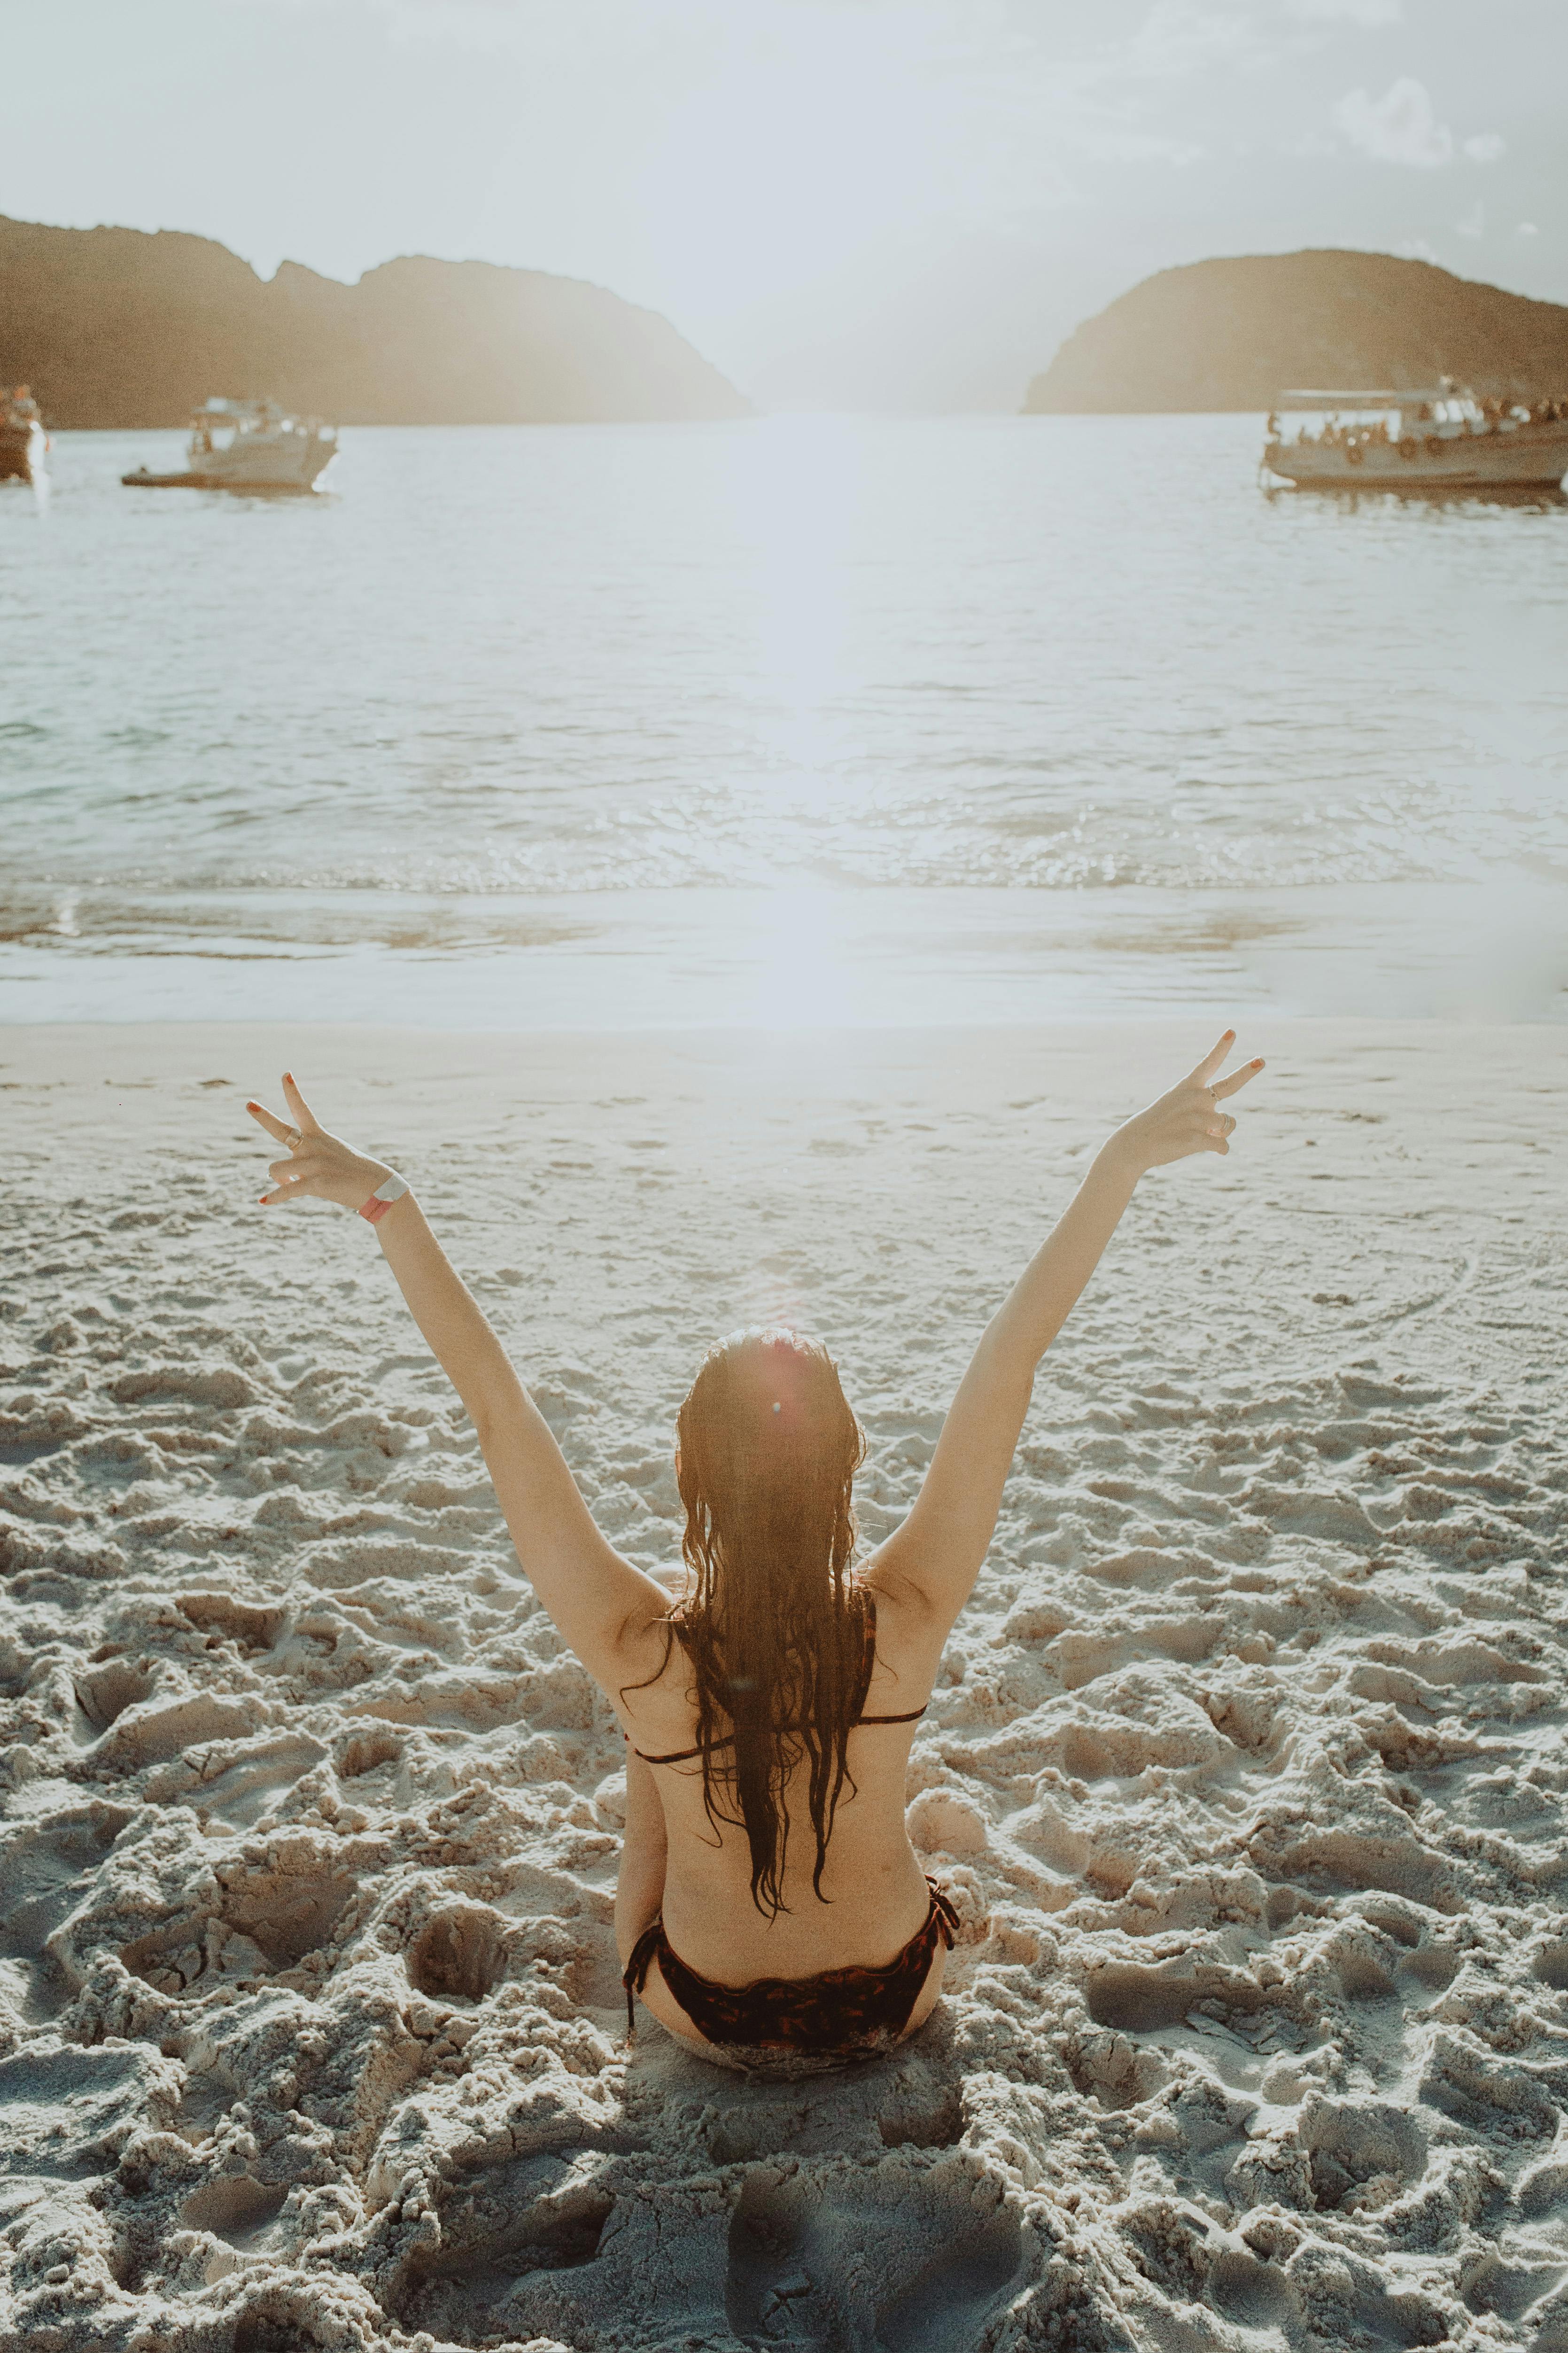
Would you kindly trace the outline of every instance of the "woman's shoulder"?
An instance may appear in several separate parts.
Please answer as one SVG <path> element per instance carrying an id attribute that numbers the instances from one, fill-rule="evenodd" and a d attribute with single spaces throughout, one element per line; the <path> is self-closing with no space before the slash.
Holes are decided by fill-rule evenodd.
<path id="1" fill-rule="evenodd" d="M 864 1597 L 869 1616 L 877 1621 L 910 1613 L 920 1607 L 921 1597 L 918 1588 L 907 1578 L 900 1576 L 895 1561 L 884 1546 L 857 1566 L 851 1581 Z"/>
<path id="2" fill-rule="evenodd" d="M 668 1606 L 646 1618 L 627 1643 L 626 1680 L 606 1692 L 626 1726 L 642 1724 L 638 1745 L 658 1748 L 679 1745 L 666 1736 L 672 1724 L 679 1732 L 690 1711 L 693 1664 L 688 1647 L 689 1622 L 682 1613 L 689 1594 L 683 1571 L 653 1569 L 647 1573 L 668 1597 Z"/>
<path id="3" fill-rule="evenodd" d="M 921 1673 L 945 1648 L 947 1628 L 935 1623 L 927 1598 L 879 1555 L 873 1555 L 858 1572 L 858 1581 L 866 1597 L 868 1625 L 879 1660 L 898 1674 Z"/>

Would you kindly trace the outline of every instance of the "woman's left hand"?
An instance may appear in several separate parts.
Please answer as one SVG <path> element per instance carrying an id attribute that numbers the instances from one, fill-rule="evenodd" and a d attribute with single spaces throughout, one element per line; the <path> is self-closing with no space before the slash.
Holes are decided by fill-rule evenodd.
<path id="1" fill-rule="evenodd" d="M 1235 1042 L 1235 1031 L 1227 1029 L 1200 1063 L 1164 1095 L 1118 1129 L 1103 1150 L 1136 1177 L 1154 1167 L 1205 1151 L 1226 1156 L 1237 1119 L 1219 1109 L 1220 1103 L 1251 1081 L 1265 1066 L 1260 1056 L 1223 1078 L 1218 1075 Z"/>
<path id="2" fill-rule="evenodd" d="M 287 1147 L 287 1156 L 273 1163 L 268 1170 L 276 1189 L 261 1197 L 260 1206 L 297 1202 L 305 1198 L 322 1198 L 357 1211 L 395 1172 L 387 1166 L 361 1154 L 320 1126 L 290 1073 L 284 1073 L 282 1085 L 292 1120 L 288 1122 L 252 1100 L 245 1107 L 272 1139 Z"/>

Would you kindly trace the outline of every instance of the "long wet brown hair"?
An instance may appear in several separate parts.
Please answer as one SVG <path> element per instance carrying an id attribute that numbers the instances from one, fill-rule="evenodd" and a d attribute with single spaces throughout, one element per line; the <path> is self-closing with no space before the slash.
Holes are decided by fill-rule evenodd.
<path id="1" fill-rule="evenodd" d="M 867 1612 L 865 1596 L 848 1573 L 856 1538 L 851 1483 L 865 1456 L 865 1440 L 826 1349 L 786 1329 L 737 1332 L 713 1346 L 677 1417 L 679 1491 L 688 1517 L 682 1549 L 696 1583 L 669 1622 L 694 1672 L 704 1801 L 710 1823 L 743 1827 L 749 1843 L 752 1902 L 771 1918 L 780 1912 L 790 1824 L 784 1793 L 804 1760 L 815 1852 L 812 1887 L 819 1901 L 828 1840 L 847 1773 L 847 1736 L 862 1700 Z"/>

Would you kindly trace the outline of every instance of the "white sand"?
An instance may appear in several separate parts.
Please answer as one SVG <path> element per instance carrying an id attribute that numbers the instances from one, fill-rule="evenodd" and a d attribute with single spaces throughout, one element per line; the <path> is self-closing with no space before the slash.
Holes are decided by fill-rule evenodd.
<path id="1" fill-rule="evenodd" d="M 1 1691 L 0 2348 L 144 2353 L 557 2342 L 574 2348 L 1106 2348 L 1568 2346 L 1568 1857 L 1564 1846 L 1564 1032 L 1320 1025 L 1248 1035 L 1272 1060 L 1233 1156 L 1154 1176 L 1042 1376 L 994 1551 L 912 1756 L 910 1825 L 964 1915 L 945 2003 L 913 2045 L 857 2077 L 780 2088 L 722 2076 L 644 2022 L 627 2057 L 610 1925 L 620 1785 L 610 1715 L 521 1582 L 470 1433 L 406 1321 L 368 1229 L 333 1212 L 264 1213 L 244 1096 L 292 1058 L 326 1117 L 404 1166 L 509 1341 L 613 1538 L 650 1565 L 674 1555 L 673 1409 L 708 1339 L 742 1319 L 793 1317 L 833 1345 L 871 1439 L 862 1525 L 875 1538 L 910 1497 L 969 1344 L 1107 1124 L 1205 1041 L 1176 1031 L 514 1040 L 196 1027 L 0 1034 L 5 1176 L 0 1310 Z"/>

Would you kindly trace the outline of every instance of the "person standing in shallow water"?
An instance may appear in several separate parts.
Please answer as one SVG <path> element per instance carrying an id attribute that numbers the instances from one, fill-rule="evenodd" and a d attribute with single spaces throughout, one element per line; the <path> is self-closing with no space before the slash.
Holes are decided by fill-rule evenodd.
<path id="1" fill-rule="evenodd" d="M 676 1470 L 686 1518 L 683 1588 L 677 1597 L 618 1554 L 597 1529 L 554 1438 L 400 1177 L 321 1128 L 289 1073 L 286 1119 L 252 1102 L 248 1111 L 288 1153 L 273 1165 L 265 1207 L 326 1198 L 370 1218 L 411 1312 L 472 1419 L 521 1564 L 560 1630 L 611 1701 L 627 1742 L 627 1809 L 615 1919 L 631 2024 L 637 1995 L 670 2032 L 710 2061 L 788 2074 L 841 2067 L 889 2049 L 920 2027 L 937 2003 L 957 1916 L 940 1887 L 922 1873 L 903 1824 L 906 1761 L 952 1627 L 971 1594 L 989 1545 L 1039 1361 L 1085 1287 L 1143 1175 L 1196 1152 L 1227 1153 L 1237 1120 L 1219 1107 L 1264 1067 L 1259 1058 L 1219 1077 L 1235 1039 L 1229 1030 L 1192 1072 L 1111 1134 L 1058 1224 L 988 1324 L 951 1406 L 917 1499 L 902 1524 L 858 1566 L 851 1489 L 866 1444 L 826 1349 L 790 1330 L 742 1331 L 716 1343 L 678 1415 Z"/>

